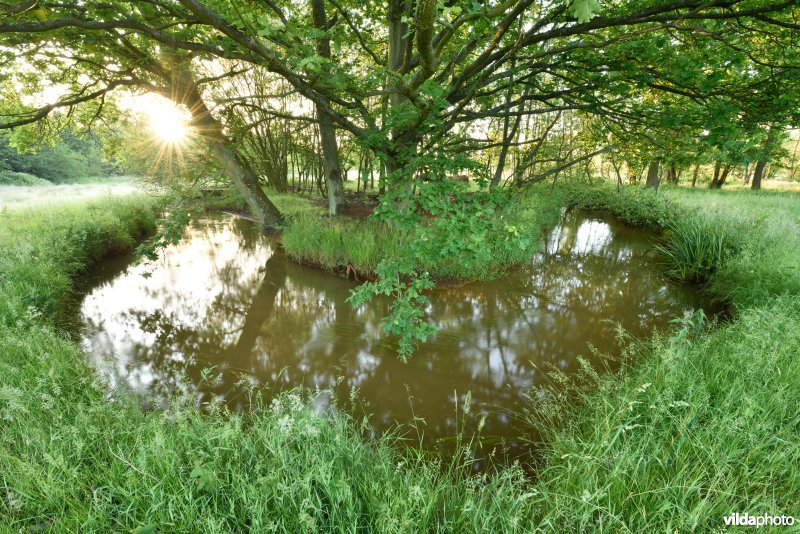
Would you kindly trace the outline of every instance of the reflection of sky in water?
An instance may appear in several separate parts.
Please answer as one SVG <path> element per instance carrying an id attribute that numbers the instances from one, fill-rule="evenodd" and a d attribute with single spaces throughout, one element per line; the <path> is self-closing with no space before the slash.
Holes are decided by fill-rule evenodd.
<path id="1" fill-rule="evenodd" d="M 397 361 L 392 342 L 382 338 L 379 327 L 387 302 L 381 300 L 355 310 L 345 301 L 355 283 L 289 261 L 245 221 L 220 216 L 192 225 L 182 243 L 168 249 L 153 267 L 110 265 L 82 304 L 82 342 L 95 363 L 116 383 L 125 384 L 141 394 L 158 398 L 170 390 L 192 391 L 206 398 L 224 398 L 232 407 L 244 409 L 247 396 L 239 380 L 242 375 L 277 389 L 290 386 L 335 387 L 343 399 L 356 387 L 378 431 L 421 416 L 427 438 L 453 436 L 456 426 L 454 399 L 471 391 L 474 413 L 489 414 L 484 434 L 501 437 L 516 435 L 508 421 L 530 387 L 542 384 L 550 367 L 574 372 L 580 354 L 596 364 L 603 365 L 587 346 L 615 354 L 615 322 L 637 335 L 644 335 L 698 302 L 687 290 L 668 283 L 657 269 L 649 240 L 637 231 L 608 220 L 572 213 L 548 235 L 546 248 L 529 264 L 496 281 L 438 290 L 432 294 L 432 316 L 441 329 L 431 342 L 423 344 L 407 365 Z M 201 370 L 216 365 L 217 382 L 201 382 Z"/>

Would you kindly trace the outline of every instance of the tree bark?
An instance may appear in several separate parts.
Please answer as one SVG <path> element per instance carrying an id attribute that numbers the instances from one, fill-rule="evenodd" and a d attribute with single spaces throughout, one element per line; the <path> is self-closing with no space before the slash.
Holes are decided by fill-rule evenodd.
<path id="1" fill-rule="evenodd" d="M 192 116 L 191 123 L 207 142 L 211 153 L 225 173 L 242 193 L 262 231 L 267 232 L 277 230 L 284 220 L 281 213 L 265 194 L 257 177 L 244 162 L 233 147 L 231 142 L 224 133 L 222 125 L 211 113 L 200 94 L 188 65 L 179 63 L 173 66 L 170 96 L 178 105 L 186 105 Z"/>
<path id="2" fill-rule="evenodd" d="M 344 205 L 345 199 L 341 168 L 339 156 L 334 123 L 331 117 L 324 112 L 324 106 L 330 107 L 330 102 L 325 96 L 323 106 L 316 105 L 317 116 L 319 123 L 323 165 L 327 187 L 329 210 L 331 216 L 337 215 L 340 207 Z M 311 0 L 314 26 L 321 31 L 325 31 L 327 23 L 324 0 Z M 320 56 L 326 59 L 331 59 L 330 41 L 326 36 L 317 40 L 317 51 Z"/>
<path id="3" fill-rule="evenodd" d="M 715 163 L 713 175 L 709 184 L 709 189 L 717 188 L 717 183 L 719 179 L 721 167 L 721 161 L 716 161 Z"/>
<path id="4" fill-rule="evenodd" d="M 390 0 L 388 8 L 388 61 L 389 77 L 387 84 L 389 91 L 389 112 L 395 110 L 409 99 L 402 92 L 401 72 L 409 58 L 413 36 L 409 29 L 409 25 L 405 22 L 406 18 L 411 16 L 411 6 L 409 0 Z M 392 148 L 386 152 L 385 168 L 386 172 L 386 182 L 391 187 L 397 185 L 398 171 L 404 168 L 416 149 L 418 138 L 417 132 L 413 131 L 393 129 L 392 134 Z M 409 172 L 409 176 L 403 176 L 402 188 L 406 195 L 412 195 L 412 180 Z M 405 210 L 408 205 L 408 198 L 400 204 L 401 210 Z"/>
<path id="5" fill-rule="evenodd" d="M 756 164 L 754 174 L 752 179 L 751 188 L 753 190 L 759 190 L 761 187 L 761 185 L 767 163 L 765 160 L 759 160 Z"/>
<path id="6" fill-rule="evenodd" d="M 675 162 L 671 162 L 670 166 L 668 167 L 667 176 L 667 181 L 677 185 L 679 182 L 679 173 L 677 169 L 677 165 Z"/>
<path id="7" fill-rule="evenodd" d="M 710 189 L 721 189 L 725 182 L 733 166 L 729 164 L 722 167 L 719 162 L 716 164 L 714 176 L 709 186 Z"/>
<path id="8" fill-rule="evenodd" d="M 646 179 L 645 188 L 653 188 L 657 189 L 660 186 L 659 171 L 660 166 L 658 161 L 651 161 L 649 165 Z"/>
<path id="9" fill-rule="evenodd" d="M 751 185 L 751 190 L 758 190 L 761 188 L 762 180 L 764 176 L 764 172 L 768 162 L 769 152 L 774 136 L 774 131 L 772 125 L 768 129 L 768 133 L 764 145 L 764 153 L 761 158 L 757 161 Z"/>
<path id="10" fill-rule="evenodd" d="M 700 166 L 700 164 L 696 164 L 693 173 L 691 187 L 695 187 L 698 177 Z"/>
<path id="11" fill-rule="evenodd" d="M 516 119 L 509 133 L 509 125 L 510 119 L 508 115 L 504 118 L 503 131 L 503 137 L 501 149 L 494 175 L 490 184 L 492 188 L 497 187 L 499 184 L 503 174 L 511 141 L 515 136 L 521 120 L 521 114 L 516 117 Z"/>

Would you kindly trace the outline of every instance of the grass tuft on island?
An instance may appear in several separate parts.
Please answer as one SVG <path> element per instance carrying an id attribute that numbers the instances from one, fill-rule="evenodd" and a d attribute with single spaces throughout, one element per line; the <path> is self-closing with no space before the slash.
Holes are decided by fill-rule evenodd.
<path id="1" fill-rule="evenodd" d="M 183 532 L 277 531 L 454 532 L 529 532 L 533 530 L 635 532 L 723 529 L 723 516 L 734 512 L 790 514 L 797 510 L 800 487 L 800 418 L 800 364 L 800 305 L 797 246 L 798 196 L 677 190 L 658 193 L 567 186 L 535 192 L 526 208 L 535 210 L 545 194 L 571 205 L 606 209 L 635 224 L 665 231 L 662 247 L 673 251 L 669 268 L 708 281 L 711 292 L 736 306 L 737 314 L 731 322 L 705 329 L 698 315 L 684 317 L 674 331 L 627 343 L 624 371 L 614 376 L 584 372 L 592 387 L 533 396 L 521 415 L 547 437 L 535 481 L 526 477 L 518 466 L 499 466 L 492 475 L 470 475 L 463 456 L 448 461 L 431 459 L 411 449 L 396 447 L 396 437 L 369 438 L 358 422 L 340 413 L 317 414 L 302 393 L 288 392 L 275 403 L 248 414 L 231 414 L 219 407 L 203 414 L 190 399 L 176 399 L 168 410 L 141 411 L 124 391 L 109 392 L 87 365 L 78 347 L 57 327 L 77 276 L 106 252 L 131 247 L 139 233 L 153 227 L 155 203 L 139 197 L 104 200 L 90 205 L 0 213 L 0 455 L 0 521 L 8 530 Z M 688 219 L 698 225 L 683 230 L 674 225 Z"/>
<path id="2" fill-rule="evenodd" d="M 494 217 L 485 242 L 436 256 L 417 254 L 415 258 L 416 268 L 421 272 L 427 272 L 438 281 L 486 280 L 503 276 L 511 267 L 530 260 L 542 242 L 543 229 L 557 223 L 564 202 L 560 194 L 542 190 L 536 190 L 507 207 Z M 350 268 L 367 278 L 373 276 L 381 260 L 387 257 L 396 257 L 399 249 L 418 250 L 422 244 L 380 220 L 341 217 L 333 218 L 307 211 L 290 218 L 283 232 L 282 243 L 288 255 L 299 262 L 320 266 L 328 270 L 345 271 Z M 444 246 L 454 241 L 448 233 L 452 230 L 446 225 L 436 225 L 426 220 L 427 231 L 423 238 Z M 524 246 L 508 246 L 509 232 L 526 237 Z"/>

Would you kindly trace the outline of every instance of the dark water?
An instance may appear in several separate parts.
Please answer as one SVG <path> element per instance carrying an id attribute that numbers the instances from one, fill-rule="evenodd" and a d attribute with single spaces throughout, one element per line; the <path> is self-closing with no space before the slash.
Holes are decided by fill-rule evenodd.
<path id="1" fill-rule="evenodd" d="M 267 385 L 273 392 L 294 386 L 334 389 L 341 404 L 347 404 L 355 388 L 360 410 L 369 414 L 372 427 L 379 432 L 414 421 L 426 444 L 439 443 L 443 448 L 465 424 L 468 434 L 485 415 L 483 434 L 486 443 L 504 442 L 512 454 L 521 432 L 513 418 L 531 388 L 547 382 L 547 369 L 557 368 L 567 373 L 577 370 L 579 355 L 602 367 L 589 345 L 604 353 L 618 353 L 615 337 L 617 323 L 635 335 L 647 336 L 654 327 L 664 327 L 685 309 L 702 306 L 696 294 L 688 288 L 671 283 L 663 276 L 647 235 L 602 215 L 571 211 L 548 236 L 546 249 L 527 265 L 499 280 L 436 290 L 432 295 L 432 315 L 441 331 L 404 365 L 395 355 L 393 343 L 382 338 L 379 325 L 387 304 L 383 300 L 355 310 L 345 301 L 355 282 L 291 262 L 248 222 L 231 216 L 216 216 L 193 223 L 180 245 L 169 248 L 153 267 L 131 266 L 129 257 L 109 261 L 97 272 L 80 310 L 80 337 L 93 362 L 114 384 L 127 386 L 152 402 L 173 391 L 195 392 L 206 402 L 216 397 L 237 409 L 247 409 L 249 384 Z M 469 391 L 472 409 L 466 418 L 462 410 Z M 214 368 L 204 381 L 203 369 Z M 416 430 L 409 437 L 417 444 Z"/>

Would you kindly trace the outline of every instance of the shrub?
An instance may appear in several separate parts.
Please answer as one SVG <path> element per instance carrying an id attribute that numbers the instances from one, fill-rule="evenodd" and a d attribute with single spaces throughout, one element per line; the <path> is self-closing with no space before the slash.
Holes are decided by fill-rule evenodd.
<path id="1" fill-rule="evenodd" d="M 0 173 L 0 185 L 27 186 L 40 186 L 53 185 L 48 181 L 28 173 L 16 172 L 9 170 L 2 170 Z"/>

